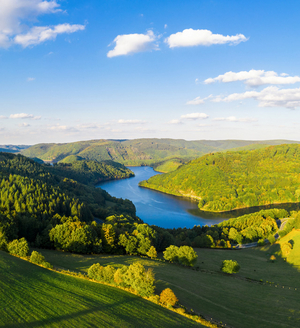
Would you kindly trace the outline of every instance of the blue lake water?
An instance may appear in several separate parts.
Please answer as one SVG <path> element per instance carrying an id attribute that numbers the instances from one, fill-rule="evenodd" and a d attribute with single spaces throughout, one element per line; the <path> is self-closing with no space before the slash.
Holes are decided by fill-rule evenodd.
<path id="1" fill-rule="evenodd" d="M 97 185 L 113 196 L 120 198 L 131 200 L 136 207 L 137 212 L 137 216 L 150 225 L 156 225 L 165 228 L 173 228 L 184 227 L 191 228 L 195 225 L 209 225 L 216 224 L 224 220 L 234 216 L 235 215 L 219 213 L 215 214 L 198 211 L 197 203 L 184 198 L 169 195 L 148 189 L 137 186 L 140 181 L 149 179 L 152 176 L 158 174 L 150 167 L 145 166 L 143 167 L 129 167 L 135 173 L 135 177 L 119 180 L 115 180 L 103 182 Z"/>

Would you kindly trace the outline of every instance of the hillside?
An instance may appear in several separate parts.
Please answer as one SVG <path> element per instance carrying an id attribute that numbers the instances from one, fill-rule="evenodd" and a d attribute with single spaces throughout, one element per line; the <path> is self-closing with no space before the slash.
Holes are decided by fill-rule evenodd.
<path id="1" fill-rule="evenodd" d="M 150 165 L 167 160 L 176 158 L 190 160 L 211 152 L 215 152 L 235 148 L 249 146 L 254 144 L 258 144 L 262 147 L 269 145 L 276 145 L 288 142 L 284 140 L 254 141 L 234 140 L 214 140 L 216 141 L 204 140 L 188 141 L 181 139 L 146 139 L 124 140 L 107 140 L 103 139 L 61 144 L 38 144 L 22 151 L 22 154 L 31 158 L 35 157 L 47 161 L 52 161 L 56 162 L 63 161 L 69 162 L 74 160 L 74 157 L 68 158 L 70 156 L 78 156 L 77 159 L 96 160 L 96 161 L 111 160 L 130 166 Z M 169 168 L 167 164 L 167 170 L 179 167 L 172 164 Z M 299 143 L 295 141 L 289 141 L 289 143 Z"/>
<path id="2" fill-rule="evenodd" d="M 76 271 L 86 272 L 91 265 L 98 262 L 102 265 L 112 265 L 116 267 L 136 261 L 141 261 L 145 266 L 153 269 L 157 282 L 157 293 L 167 287 L 171 288 L 175 293 L 181 304 L 203 315 L 207 318 L 222 321 L 223 325 L 240 328 L 267 327 L 277 328 L 286 327 L 294 328 L 299 326 L 299 295 L 300 291 L 299 274 L 300 257 L 296 257 L 300 250 L 299 241 L 300 234 L 294 231 L 285 237 L 286 241 L 294 239 L 294 246 L 287 261 L 281 257 L 279 244 L 240 250 L 197 249 L 198 259 L 194 270 L 173 264 L 142 258 L 130 256 L 108 255 L 82 255 L 46 250 L 40 250 L 50 262 L 57 266 Z M 228 275 L 220 272 L 221 262 L 226 259 L 236 260 L 241 266 L 239 273 L 234 275 Z M 270 262 L 270 258 L 273 253 L 276 257 L 275 263 Z"/>
<path id="3" fill-rule="evenodd" d="M 212 153 L 192 161 L 185 165 L 180 166 L 176 171 L 169 173 L 152 177 L 148 180 L 140 183 L 141 186 L 153 189 L 170 194 L 192 198 L 199 201 L 199 209 L 207 211 L 229 211 L 234 209 L 279 203 L 300 202 L 300 181 L 299 177 L 300 169 L 300 145 L 287 145 L 273 146 L 266 148 L 248 151 Z"/>
<path id="4" fill-rule="evenodd" d="M 0 288 L 1 292 L 0 305 L 0 327 L 103 327 L 201 327 L 203 326 L 186 318 L 139 297 L 119 289 L 50 271 L 0 251 Z"/>
<path id="5" fill-rule="evenodd" d="M 59 163 L 49 168 L 50 171 L 58 175 L 72 179 L 84 184 L 92 184 L 94 185 L 102 181 L 108 180 L 128 178 L 134 176 L 134 173 L 123 165 L 109 160 L 99 162 L 90 160 L 75 160 L 68 163 L 65 162 Z M 67 157 L 70 158 L 71 156 Z"/>

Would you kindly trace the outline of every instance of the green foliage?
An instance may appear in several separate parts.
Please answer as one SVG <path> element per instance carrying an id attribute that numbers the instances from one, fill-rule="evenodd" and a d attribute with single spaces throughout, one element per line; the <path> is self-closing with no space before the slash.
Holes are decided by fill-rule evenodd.
<path id="1" fill-rule="evenodd" d="M 33 263 L 44 266 L 46 268 L 52 268 L 52 265 L 48 262 L 45 261 L 45 257 L 40 253 L 36 251 L 32 251 L 30 258 L 30 261 Z"/>
<path id="2" fill-rule="evenodd" d="M 21 257 L 26 257 L 29 253 L 29 247 L 27 242 L 25 238 L 20 238 L 22 239 L 16 239 L 7 244 L 7 249 L 10 254 L 15 255 Z"/>
<path id="3" fill-rule="evenodd" d="M 183 246 L 179 247 L 172 245 L 171 245 L 163 252 L 164 258 L 165 259 L 171 262 L 177 262 L 185 266 L 194 266 L 197 260 L 198 255 L 197 254 L 193 249 L 192 247 L 188 246 Z"/>
<path id="4" fill-rule="evenodd" d="M 134 176 L 134 173 L 123 165 L 119 163 L 114 162 L 110 160 L 104 161 L 99 162 L 90 160 L 77 160 L 70 163 L 60 163 L 48 169 L 55 174 L 72 179 L 84 184 L 92 184 L 94 185 L 102 181 L 114 179 L 119 179 L 128 178 Z"/>
<path id="5" fill-rule="evenodd" d="M 157 252 L 154 246 L 151 246 L 148 252 L 146 253 L 148 257 L 151 257 L 149 258 L 153 259 L 157 257 Z"/>
<path id="6" fill-rule="evenodd" d="M 240 268 L 240 266 L 237 261 L 233 260 L 224 260 L 222 263 L 221 267 L 221 271 L 228 274 L 238 273 Z"/>
<path id="7" fill-rule="evenodd" d="M 298 178 L 300 171 L 300 146 L 295 144 L 274 146 L 262 149 L 246 151 L 219 153 L 211 153 L 181 166 L 173 172 L 161 175 L 152 176 L 149 180 L 140 183 L 141 186 L 180 196 L 188 197 L 199 200 L 199 209 L 207 211 L 229 211 L 235 209 L 278 203 L 286 203 L 291 202 L 295 203 L 300 201 L 300 183 Z"/>
<path id="8" fill-rule="evenodd" d="M 131 288 L 135 291 L 142 296 L 149 296 L 153 294 L 154 290 L 154 275 L 151 269 L 146 270 L 140 262 L 136 262 L 129 266 L 130 267 L 123 266 L 120 268 L 116 269 L 110 265 L 104 267 L 97 263 L 93 264 L 88 270 L 88 276 L 92 279 L 109 283 L 114 283 L 117 285 L 124 287 Z"/>

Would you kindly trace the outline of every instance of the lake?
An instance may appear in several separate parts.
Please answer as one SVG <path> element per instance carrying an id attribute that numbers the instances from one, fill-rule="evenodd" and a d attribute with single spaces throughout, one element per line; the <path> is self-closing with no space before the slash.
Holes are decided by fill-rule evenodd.
<path id="1" fill-rule="evenodd" d="M 132 201 L 136 207 L 137 212 L 137 216 L 150 225 L 156 225 L 165 228 L 175 228 L 182 227 L 191 228 L 195 225 L 209 225 L 216 224 L 235 215 L 231 214 L 217 213 L 209 213 L 198 210 L 197 203 L 184 198 L 169 195 L 148 189 L 137 186 L 140 181 L 149 179 L 150 177 L 159 173 L 154 171 L 151 167 L 144 166 L 142 167 L 128 167 L 135 173 L 135 177 L 125 179 L 108 181 L 98 184 L 97 187 L 100 187 L 105 190 L 111 195 L 119 198 L 128 199 Z"/>

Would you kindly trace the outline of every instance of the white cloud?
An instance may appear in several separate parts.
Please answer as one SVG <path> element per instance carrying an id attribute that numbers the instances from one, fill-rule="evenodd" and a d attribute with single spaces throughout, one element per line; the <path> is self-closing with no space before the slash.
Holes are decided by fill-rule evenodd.
<path id="1" fill-rule="evenodd" d="M 174 119 L 170 121 L 169 120 L 168 124 L 183 124 L 181 120 L 177 119 Z"/>
<path id="2" fill-rule="evenodd" d="M 8 117 L 6 116 L 0 115 L 0 119 L 8 119 Z"/>
<path id="3" fill-rule="evenodd" d="M 74 27 L 78 25 L 61 24 L 54 27 L 44 26 L 35 26 L 30 28 L 25 24 L 29 21 L 32 26 L 32 22 L 36 22 L 38 16 L 45 14 L 51 14 L 61 12 L 60 6 L 56 0 L 0 0 L 0 47 L 8 47 L 15 43 L 23 45 L 25 47 L 31 44 L 37 44 L 46 40 L 47 39 L 55 39 L 56 35 L 62 33 L 73 33 L 69 30 L 71 29 L 63 31 L 63 26 L 68 25 Z"/>
<path id="4" fill-rule="evenodd" d="M 230 95 L 226 97 L 218 96 L 211 101 L 218 102 L 229 102 L 238 100 L 249 99 L 254 99 L 259 101 L 259 107 L 284 107 L 294 109 L 292 108 L 300 107 L 300 88 L 288 89 L 280 89 L 274 86 L 271 86 L 266 88 L 259 92 L 257 91 L 249 91 L 242 93 L 235 93 Z"/>
<path id="5" fill-rule="evenodd" d="M 147 122 L 140 120 L 129 120 L 119 119 L 117 123 L 122 124 L 144 124 Z"/>
<path id="6" fill-rule="evenodd" d="M 123 55 L 151 50 L 159 50 L 158 46 L 153 42 L 156 40 L 156 36 L 154 35 L 153 31 L 149 30 L 146 34 L 131 34 L 119 35 L 115 38 L 113 42 L 115 43 L 115 48 L 107 53 L 107 57 L 111 58 L 112 57 Z"/>
<path id="7" fill-rule="evenodd" d="M 253 118 L 237 118 L 234 116 L 230 116 L 225 118 L 226 117 L 215 118 L 212 120 L 216 121 L 220 121 L 237 122 L 244 122 L 246 123 L 257 122 L 257 119 Z"/>
<path id="8" fill-rule="evenodd" d="M 233 72 L 231 71 L 213 78 L 209 78 L 204 81 L 205 84 L 208 84 L 216 82 L 225 82 L 223 83 L 238 81 L 243 81 L 246 85 L 254 87 L 269 84 L 292 84 L 300 81 L 300 76 L 289 76 L 285 73 L 280 74 L 280 76 L 274 71 L 255 70 L 251 69 L 253 70 L 247 71 Z"/>
<path id="9" fill-rule="evenodd" d="M 31 114 L 21 113 L 17 113 L 19 114 L 11 114 L 9 117 L 9 118 L 14 119 L 32 119 L 37 120 L 41 119 L 41 116 L 35 116 Z"/>
<path id="10" fill-rule="evenodd" d="M 84 25 L 75 24 L 71 25 L 66 23 L 64 24 L 60 24 L 53 27 L 34 27 L 27 33 L 18 35 L 14 38 L 14 42 L 21 45 L 25 48 L 31 45 L 35 45 L 39 44 L 48 40 L 55 40 L 58 34 L 66 33 L 68 34 L 73 33 L 77 31 L 86 29 Z"/>
<path id="11" fill-rule="evenodd" d="M 238 34 L 234 36 L 226 36 L 219 34 L 213 34 L 211 31 L 202 29 L 195 30 L 191 28 L 190 29 L 186 29 L 181 32 L 178 32 L 169 36 L 165 41 L 169 46 L 171 48 L 179 47 L 198 46 L 210 46 L 216 44 L 223 44 L 227 43 L 232 44 L 237 44 L 241 42 L 244 42 L 248 40 L 243 34 Z"/>
<path id="12" fill-rule="evenodd" d="M 36 79 L 32 77 L 28 77 L 27 80 L 29 82 L 31 82 L 35 80 Z"/>
<path id="13" fill-rule="evenodd" d="M 191 113 L 189 114 L 183 115 L 181 116 L 181 120 L 185 120 L 185 119 L 189 120 L 206 119 L 209 117 L 207 114 L 203 113 Z"/>
<path id="14" fill-rule="evenodd" d="M 31 125 L 27 123 L 22 123 L 18 125 L 20 126 L 18 127 L 28 127 Z"/>
<path id="15" fill-rule="evenodd" d="M 196 97 L 195 99 L 191 100 L 186 103 L 188 105 L 197 105 L 202 104 L 204 103 L 204 99 L 201 99 L 201 97 Z"/>
<path id="16" fill-rule="evenodd" d="M 166 23 L 164 26 L 165 30 L 168 26 Z"/>

